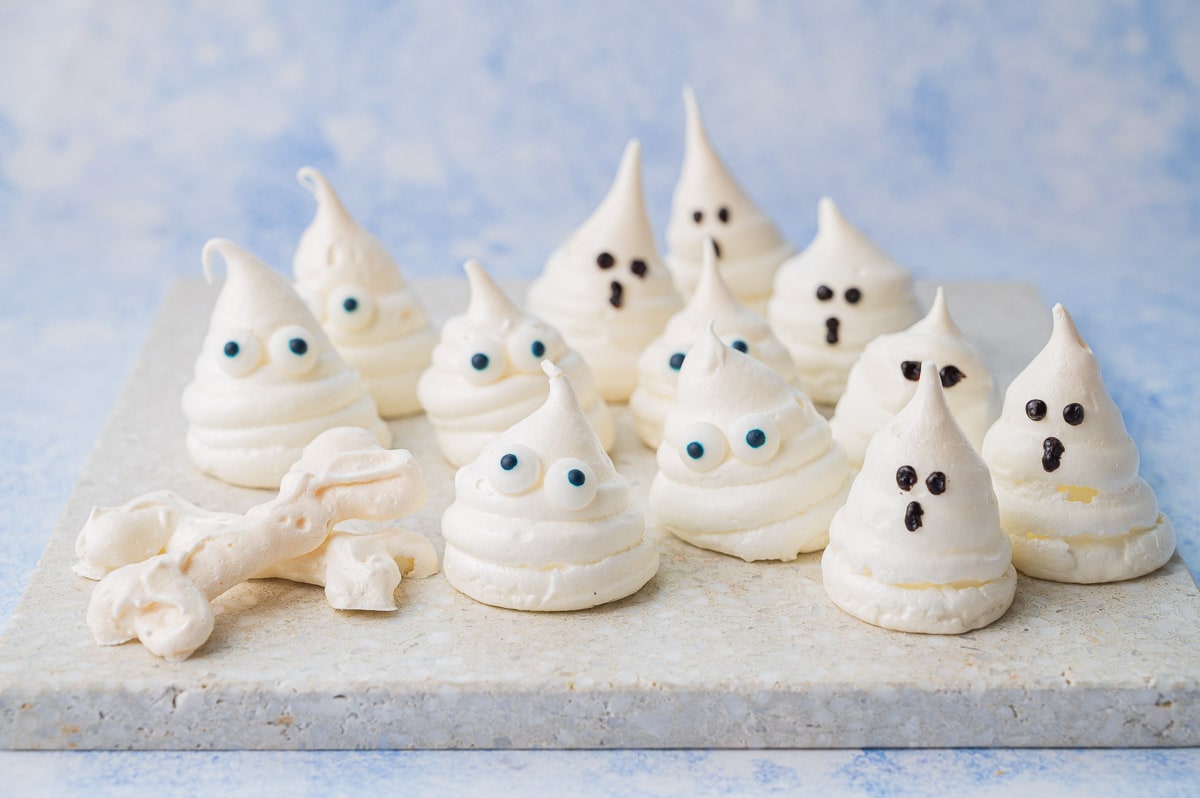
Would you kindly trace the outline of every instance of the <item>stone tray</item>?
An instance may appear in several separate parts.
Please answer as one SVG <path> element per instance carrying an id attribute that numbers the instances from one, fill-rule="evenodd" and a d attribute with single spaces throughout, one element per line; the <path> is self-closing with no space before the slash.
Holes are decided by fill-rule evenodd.
<path id="1" fill-rule="evenodd" d="M 654 530 L 662 554 L 662 569 L 646 588 L 624 602 L 571 614 L 528 614 L 490 608 L 456 593 L 440 575 L 400 585 L 401 610 L 388 615 L 330 610 L 318 588 L 275 581 L 242 584 L 218 599 L 215 634 L 191 659 L 175 665 L 155 658 L 137 644 L 106 648 L 94 645 L 83 618 L 93 583 L 72 574 L 74 538 L 93 504 L 118 504 L 153 488 L 168 487 L 210 509 L 245 509 L 267 494 L 228 487 L 196 472 L 186 458 L 178 396 L 190 375 L 215 291 L 191 280 L 173 288 L 0 645 L 0 746 L 9 748 L 196 749 L 1010 746 L 1171 746 L 1200 744 L 1200 594 L 1179 557 L 1151 577 L 1107 586 L 1073 586 L 1021 578 L 1015 604 L 999 623 L 959 637 L 909 635 L 873 628 L 838 611 L 822 593 L 818 554 L 787 564 L 752 564 L 696 549 Z M 951 309 L 1006 384 L 1046 340 L 1050 316 L 1031 286 L 1005 283 L 949 285 Z M 429 535 L 440 550 L 439 515 L 451 499 L 452 471 L 438 456 L 424 417 L 393 423 L 398 445 L 410 448 L 424 466 L 432 500 L 405 525 Z M 653 474 L 653 455 L 636 442 L 626 409 L 620 407 L 617 464 L 642 503 Z M 421 284 L 436 317 L 465 306 L 463 282 Z"/>

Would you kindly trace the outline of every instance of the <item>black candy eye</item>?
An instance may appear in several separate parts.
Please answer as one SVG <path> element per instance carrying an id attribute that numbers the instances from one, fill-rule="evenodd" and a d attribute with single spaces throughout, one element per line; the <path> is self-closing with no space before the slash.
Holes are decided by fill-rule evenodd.
<path id="1" fill-rule="evenodd" d="M 1046 417 L 1047 411 L 1047 407 L 1045 402 L 1039 399 L 1036 399 L 1028 401 L 1025 407 L 1027 416 L 1034 421 L 1041 421 Z"/>
<path id="2" fill-rule="evenodd" d="M 900 363 L 900 369 L 904 378 L 910 381 L 919 381 L 921 370 L 921 363 L 917 361 L 907 360 Z"/>
<path id="3" fill-rule="evenodd" d="M 359 303 L 357 299 L 353 297 L 348 297 L 343 300 L 342 306 L 347 313 L 354 313 L 359 307 Z"/>
<path id="4" fill-rule="evenodd" d="M 697 224 L 701 223 L 703 219 L 703 212 L 699 210 L 695 210 L 692 214 L 693 221 Z"/>
<path id="5" fill-rule="evenodd" d="M 896 473 L 896 481 L 899 487 L 905 491 L 910 491 L 912 487 L 916 484 L 918 477 L 914 468 L 908 465 L 904 465 L 899 468 Z"/>
<path id="6" fill-rule="evenodd" d="M 685 359 L 685 354 L 677 352 L 670 356 L 669 361 L 669 366 L 673 371 L 679 371 Z"/>
<path id="7" fill-rule="evenodd" d="M 233 358 L 239 354 L 240 350 L 239 344 L 235 341 L 229 341 L 224 344 L 223 352 L 226 357 Z"/>
<path id="8" fill-rule="evenodd" d="M 825 285 L 820 285 L 816 291 L 816 296 L 819 301 L 828 301 L 834 296 L 832 289 Z"/>
<path id="9" fill-rule="evenodd" d="M 542 341 L 538 340 L 534 340 L 531 344 L 530 349 L 532 355 L 536 358 L 541 358 L 545 355 L 546 347 Z"/>
<path id="10" fill-rule="evenodd" d="M 1066 422 L 1073 426 L 1077 426 L 1083 422 L 1085 413 L 1083 406 L 1078 403 L 1072 403 L 1063 408 L 1063 417 Z"/>
<path id="11" fill-rule="evenodd" d="M 949 388 L 958 384 L 958 383 L 967 376 L 959 370 L 956 366 L 950 365 L 941 369 L 939 373 L 941 383 L 944 388 Z"/>
<path id="12" fill-rule="evenodd" d="M 718 219 L 723 223 L 728 223 L 730 218 L 730 212 L 727 207 L 721 207 L 718 211 Z"/>
<path id="13" fill-rule="evenodd" d="M 705 450 L 703 445 L 699 442 L 693 441 L 686 445 L 685 450 L 689 457 L 695 460 L 701 459 L 704 455 Z"/>
<path id="14" fill-rule="evenodd" d="M 511 453 L 505 453 L 500 459 L 499 463 L 501 468 L 505 471 L 512 471 L 518 465 L 519 461 L 517 456 Z"/>
<path id="15" fill-rule="evenodd" d="M 475 353 L 471 358 L 470 363 L 473 368 L 478 371 L 483 371 L 487 369 L 490 362 L 489 358 L 486 354 L 480 353 Z"/>
<path id="16" fill-rule="evenodd" d="M 745 437 L 746 443 L 752 448 L 757 449 L 762 447 L 766 441 L 766 434 L 761 430 L 756 428 L 748 431 Z"/>
<path id="17" fill-rule="evenodd" d="M 744 340 L 736 339 L 729 345 L 734 349 L 740 352 L 744 353 L 748 353 L 748 344 Z"/>
<path id="18" fill-rule="evenodd" d="M 586 476 L 582 470 L 578 469 L 572 469 L 567 472 L 566 478 L 568 482 L 575 487 L 581 487 L 586 481 Z"/>
<path id="19" fill-rule="evenodd" d="M 601 252 L 596 259 L 597 265 L 602 269 L 611 269 L 615 263 L 614 257 L 609 252 Z"/>
<path id="20" fill-rule="evenodd" d="M 930 474 L 926 480 L 926 485 L 929 491 L 934 495 L 939 495 L 945 492 L 946 488 L 946 478 L 944 472 L 936 471 Z"/>
<path id="21" fill-rule="evenodd" d="M 648 267 L 644 260 L 640 259 L 634 259 L 631 264 L 631 270 L 634 275 L 640 278 L 644 278 L 648 271 Z"/>
<path id="22" fill-rule="evenodd" d="M 860 289 L 852 287 L 845 292 L 844 296 L 847 302 L 851 304 L 856 304 L 862 299 L 862 293 Z"/>
<path id="23" fill-rule="evenodd" d="M 294 354 L 300 356 L 304 355 L 308 350 L 308 344 L 305 339 L 296 337 L 288 340 L 288 349 Z"/>

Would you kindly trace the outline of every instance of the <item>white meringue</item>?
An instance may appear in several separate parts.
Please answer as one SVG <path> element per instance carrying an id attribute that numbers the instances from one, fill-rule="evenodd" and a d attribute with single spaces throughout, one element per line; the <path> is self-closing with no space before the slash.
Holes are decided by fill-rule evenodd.
<path id="1" fill-rule="evenodd" d="M 861 471 L 829 529 L 830 540 L 822 559 L 823 586 L 833 602 L 848 613 L 871 624 L 906 632 L 956 634 L 985 626 L 1003 615 L 1013 600 L 1017 581 L 1008 538 L 1001 527 L 997 502 L 985 464 L 956 423 L 945 400 L 936 364 L 926 361 L 913 399 L 871 439 Z"/>
<path id="2" fill-rule="evenodd" d="M 317 199 L 317 213 L 299 241 L 293 264 L 296 286 L 342 358 L 358 371 L 384 419 L 420 412 L 415 383 L 429 363 L 437 337 L 417 296 L 405 282 L 397 264 L 381 243 L 351 217 L 325 178 L 314 167 L 299 169 L 298 179 Z"/>
<path id="3" fill-rule="evenodd" d="M 818 208 L 818 231 L 810 246 L 784 263 L 776 276 L 773 295 L 768 306 L 768 319 L 774 332 L 788 348 L 796 364 L 804 391 L 819 405 L 835 405 L 842 394 L 850 369 L 866 345 L 877 336 L 906 329 L 922 316 L 914 293 L 912 275 L 848 222 L 831 199 L 821 198 Z"/>
<path id="4" fill-rule="evenodd" d="M 688 352 L 679 374 L 679 400 L 667 416 L 663 443 L 657 451 L 658 470 L 649 494 L 650 513 L 669 531 L 693 545 L 750 560 L 794 560 L 800 553 L 820 550 L 827 542 L 830 519 L 844 502 L 853 476 L 842 447 L 833 440 L 827 423 L 806 398 L 766 365 L 723 344 L 710 325 L 695 347 Z"/>
<path id="5" fill-rule="evenodd" d="M 639 590 L 658 572 L 659 556 L 653 541 L 644 535 L 644 519 L 632 505 L 628 484 L 616 471 L 587 420 L 566 375 L 549 361 L 542 364 L 551 381 L 546 404 L 504 433 L 473 462 L 460 469 L 455 478 L 456 497 L 442 518 L 442 533 L 446 542 L 442 572 L 455 588 L 481 603 L 521 610 L 558 611 L 586 608 L 621 599 Z"/>
<path id="6" fill-rule="evenodd" d="M 445 458 L 457 467 L 471 461 L 501 433 L 540 407 L 550 391 L 541 366 L 543 359 L 554 363 L 570 376 L 584 411 L 606 450 L 612 447 L 616 432 L 609 408 L 598 394 L 595 379 L 583 358 L 565 343 L 557 330 L 539 318 L 525 313 L 512 303 L 476 260 L 464 264 L 472 294 L 467 311 L 446 321 L 430 365 L 419 381 L 418 394 Z"/>
<path id="7" fill-rule="evenodd" d="M 1053 307 L 1053 329 L 1048 343 L 1008 388 L 1000 418 L 987 433 L 983 448 L 1000 504 L 1001 522 L 1012 540 L 1014 565 L 1029 576 L 1065 582 L 1092 583 L 1129 579 L 1154 571 L 1169 560 L 1175 548 L 1175 533 L 1170 519 L 1160 511 L 1154 491 L 1139 475 L 1139 454 L 1119 411 L 1106 390 L 1096 358 L 1079 333 L 1062 304 Z"/>
<path id="8" fill-rule="evenodd" d="M 704 240 L 711 238 L 717 243 L 720 271 L 729 287 L 742 303 L 757 313 L 764 313 L 777 269 L 796 250 L 782 236 L 772 221 L 763 213 L 738 184 L 709 142 L 693 91 L 686 86 L 683 93 L 686 120 L 685 151 L 680 177 L 674 191 L 667 233 L 668 252 L 665 258 L 677 285 L 685 297 L 692 294 L 700 280 Z"/>
<path id="9" fill-rule="evenodd" d="M 934 361 L 941 365 L 940 375 L 947 403 L 959 425 L 977 450 L 982 447 L 984 435 L 999 413 L 999 389 L 986 363 L 975 347 L 962 335 L 949 314 L 943 288 L 939 287 L 929 314 L 903 332 L 881 335 L 869 342 L 850 371 L 845 390 L 830 422 L 834 437 L 845 446 L 852 465 L 859 468 L 868 442 L 873 434 L 912 399 L 922 361 Z"/>
<path id="10" fill-rule="evenodd" d="M 641 183 L 640 146 L 635 139 L 627 145 L 612 187 L 596 210 L 547 261 L 543 274 L 532 284 L 528 296 L 529 311 L 553 324 L 571 347 L 580 353 L 594 374 L 600 394 L 608 401 L 626 402 L 637 385 L 637 360 L 643 350 L 662 330 L 668 320 L 683 304 L 659 255 L 647 214 Z"/>
<path id="11" fill-rule="evenodd" d="M 724 342 L 764 363 L 789 383 L 796 379 L 796 370 L 786 349 L 775 337 L 764 319 L 741 304 L 727 287 L 717 267 L 712 240 L 705 244 L 705 261 L 699 284 L 684 309 L 672 317 L 663 333 L 646 348 L 638 363 L 638 384 L 629 402 L 639 438 L 648 446 L 655 449 L 661 443 L 663 426 L 667 413 L 675 403 L 679 370 L 685 355 L 703 336 L 710 323 Z"/>
<path id="12" fill-rule="evenodd" d="M 260 260 L 226 239 L 213 239 L 205 244 L 202 258 L 206 277 L 212 282 L 212 255 L 219 252 L 226 261 L 227 276 L 213 311 L 209 330 L 196 363 L 194 380 L 184 389 L 181 407 L 190 424 L 186 444 L 192 461 L 201 469 L 231 484 L 266 488 L 277 487 L 282 476 L 301 455 L 305 446 L 322 432 L 335 426 L 366 427 L 384 447 L 391 445 L 391 435 L 357 373 L 341 359 L 306 306 L 288 281 Z"/>

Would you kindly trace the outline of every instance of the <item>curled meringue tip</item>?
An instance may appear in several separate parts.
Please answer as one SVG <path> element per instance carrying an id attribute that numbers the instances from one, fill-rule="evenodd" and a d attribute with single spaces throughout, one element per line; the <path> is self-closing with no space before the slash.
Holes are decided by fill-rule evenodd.
<path id="1" fill-rule="evenodd" d="M 549 381 L 549 394 L 542 408 L 560 415 L 577 416 L 584 426 L 591 428 L 569 378 L 556 364 L 547 359 L 542 361 L 541 366 Z"/>
<path id="2" fill-rule="evenodd" d="M 331 187 L 326 179 L 320 171 L 314 167 L 305 165 L 299 169 L 296 176 L 299 183 L 313 194 L 319 198 L 322 192 L 331 191 Z"/>
<path id="3" fill-rule="evenodd" d="M 956 337 L 962 335 L 950 314 L 945 297 L 944 287 L 938 286 L 932 305 L 924 320 L 927 324 L 942 332 Z"/>
<path id="4" fill-rule="evenodd" d="M 246 250 L 228 238 L 217 237 L 208 240 L 204 245 L 202 251 L 202 267 L 205 278 L 208 284 L 213 284 L 215 280 L 213 258 L 215 254 L 220 254 L 225 262 L 227 271 L 231 271 L 238 266 L 246 262 L 252 263 L 259 260 Z"/>
<path id="5" fill-rule="evenodd" d="M 567 379 L 565 373 L 552 361 L 548 359 L 543 359 L 540 365 L 543 371 L 552 382 L 560 378 Z"/>
<path id="6" fill-rule="evenodd" d="M 317 202 L 317 208 L 314 218 L 314 222 L 327 217 L 331 222 L 335 217 L 351 224 L 356 224 L 330 183 L 320 171 L 311 166 L 304 166 L 299 169 L 297 173 L 298 182 L 313 194 Z"/>
<path id="7" fill-rule="evenodd" d="M 1052 309 L 1053 325 L 1051 340 L 1057 341 L 1060 345 L 1071 344 L 1088 353 L 1092 352 L 1089 346 L 1082 338 L 1070 314 L 1061 303 L 1056 303 Z"/>
<path id="8" fill-rule="evenodd" d="M 468 317 L 489 324 L 500 324 L 521 315 L 519 310 L 495 282 L 478 260 L 470 259 L 464 263 L 463 269 L 466 273 L 470 290 L 470 298 L 466 313 Z"/>
<path id="9" fill-rule="evenodd" d="M 726 346 L 716 333 L 714 321 L 710 321 L 700 339 L 687 354 L 684 361 L 684 367 L 691 365 L 690 371 L 700 370 L 706 373 L 711 373 L 722 366 L 725 362 L 730 348 Z"/>

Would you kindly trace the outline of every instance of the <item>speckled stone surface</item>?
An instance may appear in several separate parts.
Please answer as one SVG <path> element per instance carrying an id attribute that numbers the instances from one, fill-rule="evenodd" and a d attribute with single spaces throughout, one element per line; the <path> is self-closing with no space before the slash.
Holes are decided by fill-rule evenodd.
<path id="1" fill-rule="evenodd" d="M 190 280 L 176 286 L 160 313 L 146 347 L 99 441 L 0 647 L 0 746 L 23 748 L 332 748 L 1038 746 L 1170 746 L 1200 744 L 1200 595 L 1179 557 L 1151 577 L 1109 586 L 1070 586 L 1021 578 L 1015 604 L 1003 619 L 987 629 L 958 637 L 903 635 L 869 627 L 838 611 L 822 593 L 817 555 L 789 564 L 747 564 L 658 535 L 663 569 L 645 589 L 625 601 L 582 613 L 537 615 L 493 609 L 459 595 L 439 576 L 402 583 L 397 614 L 340 613 L 328 608 L 318 588 L 273 581 L 240 585 L 217 600 L 217 627 L 210 641 L 185 663 L 158 661 L 138 645 L 97 648 L 83 621 L 93 583 L 72 575 L 74 537 L 93 504 L 118 504 L 147 490 L 167 486 L 212 509 L 243 509 L 263 499 L 264 493 L 228 487 L 195 471 L 185 456 L 178 394 L 189 378 L 214 291 Z M 1032 288 L 1014 284 L 950 285 L 950 304 L 965 331 L 977 339 L 1004 384 L 1040 346 L 1048 331 L 1048 314 Z M 424 418 L 393 422 L 397 445 L 412 449 L 425 469 L 432 500 L 405 525 L 430 535 L 440 549 L 438 517 L 451 498 L 452 469 L 439 458 Z M 642 503 L 654 470 L 651 453 L 636 442 L 628 415 L 620 408 L 617 463 Z M 466 303 L 461 281 L 421 285 L 431 305 L 444 315 Z"/>

